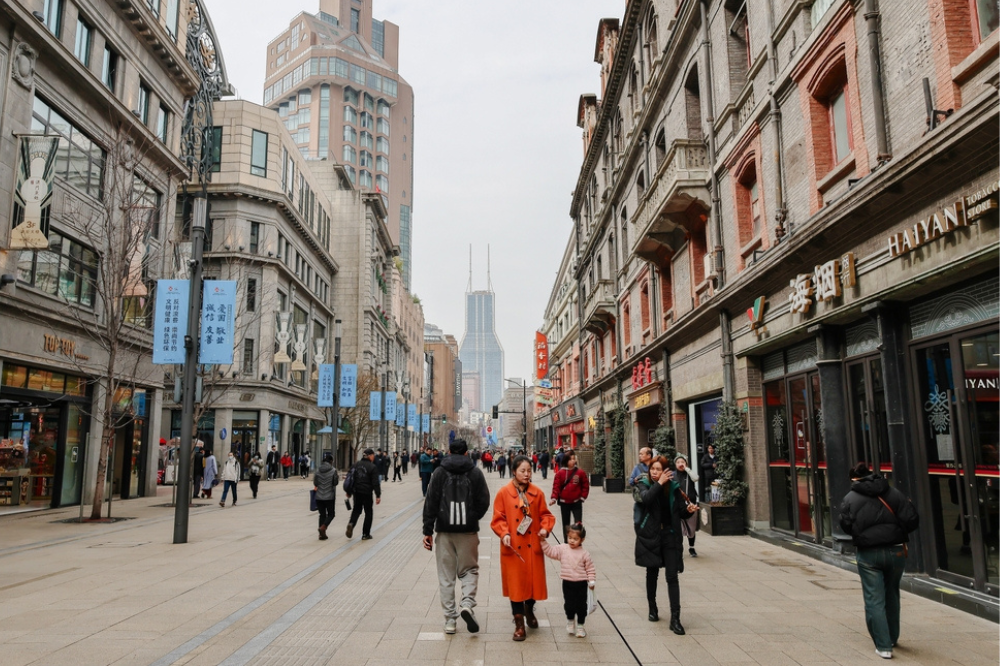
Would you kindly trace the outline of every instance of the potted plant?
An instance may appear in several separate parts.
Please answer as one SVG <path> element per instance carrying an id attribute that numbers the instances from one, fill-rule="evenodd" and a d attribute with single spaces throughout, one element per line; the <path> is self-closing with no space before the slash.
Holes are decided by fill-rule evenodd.
<path id="1" fill-rule="evenodd" d="M 593 472 L 590 477 L 590 482 L 591 486 L 603 486 L 606 472 L 607 460 L 607 449 L 605 433 L 603 412 L 597 416 L 597 424 L 595 436 L 593 453 L 594 457 Z"/>
<path id="2" fill-rule="evenodd" d="M 742 535 L 745 531 L 744 503 L 750 488 L 744 478 L 744 455 L 743 420 L 735 402 L 724 402 L 720 405 L 714 430 L 712 443 L 715 447 L 717 459 L 716 468 L 721 496 L 719 502 L 702 502 L 702 521 L 706 532 L 714 536 L 725 535 Z"/>
<path id="3" fill-rule="evenodd" d="M 659 416 L 659 424 L 653 434 L 653 441 L 650 443 L 657 454 L 665 456 L 668 460 L 673 461 L 677 454 L 674 436 L 674 429 L 669 426 L 669 416 L 666 412 L 665 406 L 661 405 Z"/>
<path id="4" fill-rule="evenodd" d="M 612 430 L 609 450 L 610 466 L 609 474 L 604 480 L 604 491 L 610 493 L 624 493 L 625 485 L 624 452 L 626 429 L 629 419 L 628 409 L 622 398 L 622 392 L 619 384 L 618 393 L 618 405 L 612 413 Z"/>

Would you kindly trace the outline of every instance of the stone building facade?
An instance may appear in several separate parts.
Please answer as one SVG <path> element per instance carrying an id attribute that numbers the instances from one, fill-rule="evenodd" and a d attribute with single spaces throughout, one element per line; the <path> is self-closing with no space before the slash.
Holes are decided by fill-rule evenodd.
<path id="1" fill-rule="evenodd" d="M 584 158 L 572 202 L 574 274 L 580 324 L 581 394 L 585 403 L 612 410 L 620 386 L 631 414 L 625 456 L 628 469 L 661 420 L 674 428 L 677 446 L 698 461 L 710 441 L 720 401 L 733 401 L 744 415 L 749 498 L 745 515 L 751 532 L 843 549 L 836 508 L 848 488 L 847 467 L 861 460 L 880 470 L 915 501 L 925 521 L 910 550 L 909 569 L 958 586 L 977 608 L 995 608 L 998 580 L 997 454 L 998 288 L 997 182 L 998 178 L 997 15 L 995 2 L 796 1 L 630 0 L 622 18 L 599 22 L 595 59 L 601 66 L 600 94 L 581 96 L 577 121 L 583 130 Z"/>

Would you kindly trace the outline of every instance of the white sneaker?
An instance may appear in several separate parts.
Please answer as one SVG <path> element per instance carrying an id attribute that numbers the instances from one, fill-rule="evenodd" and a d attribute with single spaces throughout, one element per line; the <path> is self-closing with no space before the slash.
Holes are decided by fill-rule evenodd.
<path id="1" fill-rule="evenodd" d="M 584 626 L 583 625 L 579 625 L 576 629 L 575 633 L 576 637 L 586 637 L 587 633 Z"/>
<path id="2" fill-rule="evenodd" d="M 576 620 L 568 620 L 566 627 L 567 633 L 571 635 L 575 633 L 577 629 L 576 628 Z"/>
<path id="3" fill-rule="evenodd" d="M 444 633 L 447 634 L 455 634 L 457 630 L 457 620 L 454 618 L 448 618 L 445 620 Z"/>
<path id="4" fill-rule="evenodd" d="M 878 656 L 884 659 L 892 659 L 893 655 L 891 650 L 886 651 L 878 650 L 877 647 L 875 651 Z"/>

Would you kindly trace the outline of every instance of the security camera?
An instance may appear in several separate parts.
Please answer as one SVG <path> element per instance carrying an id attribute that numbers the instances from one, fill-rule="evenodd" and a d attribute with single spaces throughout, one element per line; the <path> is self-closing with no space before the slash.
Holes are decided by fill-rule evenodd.
<path id="1" fill-rule="evenodd" d="M 197 260 L 193 259 L 188 259 L 187 262 L 188 266 L 193 268 L 194 267 L 198 264 Z"/>

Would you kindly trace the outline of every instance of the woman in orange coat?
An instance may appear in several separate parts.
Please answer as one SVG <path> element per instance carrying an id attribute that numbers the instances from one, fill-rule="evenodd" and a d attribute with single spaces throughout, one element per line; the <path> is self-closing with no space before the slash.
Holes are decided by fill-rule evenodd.
<path id="1" fill-rule="evenodd" d="M 543 491 L 531 483 L 531 460 L 524 456 L 517 456 L 511 464 L 512 480 L 497 493 L 494 503 L 494 512 L 491 527 L 501 540 L 501 571 L 504 596 L 510 599 L 515 624 L 514 641 L 523 641 L 526 637 L 525 623 L 532 628 L 538 628 L 538 623 L 533 611 L 536 601 L 547 599 L 544 555 L 541 548 L 540 537 L 545 538 L 555 524 L 555 517 L 548 509 Z"/>

